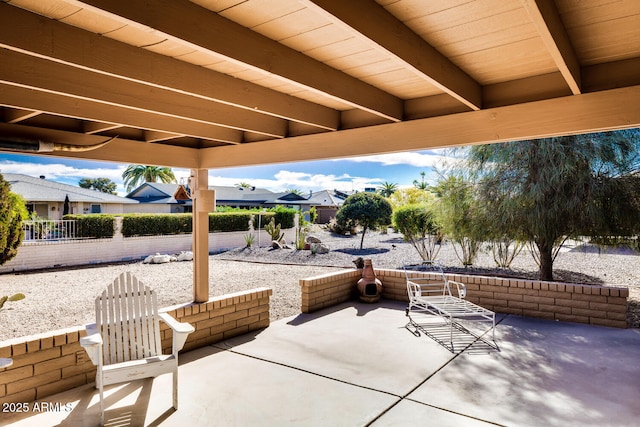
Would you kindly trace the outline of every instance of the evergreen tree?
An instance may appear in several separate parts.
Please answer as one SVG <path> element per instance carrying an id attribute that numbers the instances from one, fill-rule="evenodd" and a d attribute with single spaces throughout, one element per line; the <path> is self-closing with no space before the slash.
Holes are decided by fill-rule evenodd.
<path id="1" fill-rule="evenodd" d="M 479 193 L 486 205 L 493 205 L 495 214 L 507 217 L 517 238 L 523 237 L 532 244 L 533 252 L 539 265 L 541 280 L 553 280 L 553 263 L 563 243 L 570 237 L 607 235 L 613 233 L 638 234 L 640 207 L 637 196 L 640 189 L 640 177 L 632 172 L 637 167 L 640 130 L 625 131 L 547 138 L 536 140 L 473 146 L 469 151 L 469 164 L 478 181 Z"/>
<path id="2" fill-rule="evenodd" d="M 362 192 L 351 195 L 345 201 L 343 205 L 336 214 L 336 220 L 339 225 L 344 228 L 350 228 L 354 225 L 358 225 L 362 227 L 362 236 L 360 244 L 360 249 L 362 249 L 365 234 L 368 229 L 374 229 L 380 226 L 385 226 L 391 223 L 392 208 L 389 202 L 379 194 Z"/>
<path id="3" fill-rule="evenodd" d="M 22 224 L 23 220 L 27 219 L 28 213 L 23 199 L 17 194 L 10 192 L 10 185 L 0 174 L 0 266 L 13 258 L 17 255 L 18 248 L 22 242 L 24 235 Z"/>

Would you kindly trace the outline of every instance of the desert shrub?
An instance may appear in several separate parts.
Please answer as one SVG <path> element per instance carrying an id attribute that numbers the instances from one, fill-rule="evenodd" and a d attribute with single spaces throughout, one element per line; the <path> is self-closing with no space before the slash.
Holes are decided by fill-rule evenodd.
<path id="1" fill-rule="evenodd" d="M 393 222 L 406 241 L 410 242 L 423 260 L 432 261 L 437 257 L 440 249 L 439 243 L 443 238 L 440 225 L 435 210 L 429 204 L 412 204 L 395 209 L 393 213 Z"/>

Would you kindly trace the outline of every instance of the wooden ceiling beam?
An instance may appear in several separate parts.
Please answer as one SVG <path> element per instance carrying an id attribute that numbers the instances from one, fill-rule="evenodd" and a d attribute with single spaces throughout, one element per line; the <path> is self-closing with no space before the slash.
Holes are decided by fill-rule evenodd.
<path id="1" fill-rule="evenodd" d="M 18 109 L 7 109 L 4 114 L 4 118 L 7 123 L 18 123 L 20 122 L 36 116 L 42 114 L 42 112 L 38 111 Z"/>
<path id="2" fill-rule="evenodd" d="M 149 28 L 169 38 L 187 43 L 196 49 L 208 52 L 282 79 L 288 82 L 325 95 L 373 113 L 392 121 L 401 121 L 403 116 L 402 101 L 398 98 L 277 42 L 259 34 L 211 11 L 186 0 L 147 0 L 143 2 L 114 2 L 110 0 L 84 0 L 79 6 L 92 5 L 94 11 L 130 24 Z M 154 11 L 163 11 L 160 13 L 149 13 Z"/>
<path id="3" fill-rule="evenodd" d="M 553 0 L 522 0 L 522 3 L 532 22 L 536 28 L 553 60 L 567 83 L 573 94 L 578 94 L 582 93 L 581 71 L 580 64 L 568 35 L 557 10 Z"/>
<path id="4" fill-rule="evenodd" d="M 309 5 L 333 21 L 354 30 L 373 43 L 388 55 L 394 56 L 409 66 L 421 77 L 442 90 L 473 110 L 478 110 L 482 108 L 482 97 L 481 86 L 466 73 L 382 7 L 372 0 L 353 0 L 345 1 L 323 0 L 306 0 L 302 3 Z"/>
<path id="5" fill-rule="evenodd" d="M 11 64 L 11 67 L 0 67 L 0 80 L 14 84 L 55 93 L 67 94 L 71 96 L 103 103 L 166 116 L 180 118 L 217 126 L 264 134 L 273 137 L 282 137 L 286 135 L 287 125 L 285 120 L 246 110 L 236 108 L 195 97 L 116 78 L 36 57 L 5 49 L 0 49 L 0 63 Z"/>
<path id="6" fill-rule="evenodd" d="M 98 35 L 30 12 L 0 1 L 0 46 L 25 52 L 51 60 L 145 84 L 190 95 L 255 112 L 311 125 L 330 130 L 338 129 L 340 117 L 338 111 L 292 96 L 191 64 Z"/>
<path id="7" fill-rule="evenodd" d="M 242 141 L 242 131 L 235 130 L 173 117 L 163 116 L 142 111 L 100 103 L 80 98 L 72 97 L 54 93 L 32 89 L 0 82 L 0 104 L 14 108 L 38 110 L 55 115 L 71 117 L 84 120 L 106 122 L 117 125 L 182 134 L 189 136 L 234 144 Z"/>
<path id="8" fill-rule="evenodd" d="M 198 156 L 198 149 L 174 146 L 163 144 L 153 144 L 152 150 L 149 143 L 119 138 L 115 138 L 103 147 L 91 151 L 81 152 L 60 151 L 41 154 L 48 156 L 113 162 L 129 164 L 138 164 L 190 168 L 198 168 L 199 161 Z M 93 135 L 14 124 L 0 123 L 0 136 L 8 138 L 30 139 L 55 143 L 81 145 L 93 145 L 108 140 L 106 136 Z"/>
<path id="9" fill-rule="evenodd" d="M 94 134 L 114 129 L 121 127 L 121 125 L 117 124 L 108 123 L 93 121 L 85 121 L 83 124 L 83 132 L 87 134 Z"/>
<path id="10" fill-rule="evenodd" d="M 183 136 L 181 135 L 174 134 L 163 132 L 144 130 L 144 136 L 145 142 L 155 142 L 164 141 L 176 138 Z"/>
<path id="11" fill-rule="evenodd" d="M 539 138 L 564 135 L 640 127 L 640 85 L 624 88 L 494 108 L 490 109 L 340 131 L 295 137 L 252 144 L 202 149 L 201 168 L 216 168 L 315 160 L 428 149 Z"/>

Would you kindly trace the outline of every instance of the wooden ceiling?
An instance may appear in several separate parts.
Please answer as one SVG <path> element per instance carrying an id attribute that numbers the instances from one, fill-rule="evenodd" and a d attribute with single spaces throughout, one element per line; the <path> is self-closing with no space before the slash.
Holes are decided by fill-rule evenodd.
<path id="1" fill-rule="evenodd" d="M 41 150 L 39 154 L 179 167 L 212 168 L 352 156 L 521 139 L 640 126 L 640 0 L 191 0 L 7 0 L 0 2 L 0 151 Z M 115 138 L 107 144 L 87 152 L 77 150 Z"/>

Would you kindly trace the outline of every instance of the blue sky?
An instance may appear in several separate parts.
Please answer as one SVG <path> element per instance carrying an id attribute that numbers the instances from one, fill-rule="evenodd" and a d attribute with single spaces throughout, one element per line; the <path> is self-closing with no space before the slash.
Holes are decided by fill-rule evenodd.
<path id="1" fill-rule="evenodd" d="M 434 183 L 436 176 L 432 169 L 447 158 L 445 150 L 430 150 L 432 151 L 411 152 L 311 162 L 302 162 L 237 168 L 215 169 L 209 170 L 209 185 L 232 186 L 240 182 L 246 182 L 257 187 L 278 191 L 295 188 L 305 192 L 325 189 L 352 190 L 362 190 L 366 187 L 376 187 L 386 181 L 398 184 L 401 188 L 412 185 L 413 180 L 420 179 L 420 173 L 424 171 L 428 180 Z M 118 194 L 124 196 L 125 192 L 121 175 L 127 164 L 73 160 L 31 155 L 24 155 L 0 153 L 0 173 L 20 173 L 32 176 L 44 175 L 48 179 L 76 186 L 81 178 L 108 178 L 118 184 Z M 187 169 L 173 168 L 176 179 L 185 178 L 190 174 Z"/>

